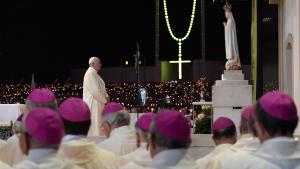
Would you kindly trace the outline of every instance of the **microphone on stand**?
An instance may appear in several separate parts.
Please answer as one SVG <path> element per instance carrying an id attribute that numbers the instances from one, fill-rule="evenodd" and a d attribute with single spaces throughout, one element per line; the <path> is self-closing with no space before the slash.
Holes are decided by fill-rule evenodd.
<path id="1" fill-rule="evenodd" d="M 137 99 L 137 104 L 140 108 L 141 107 L 140 100 L 140 92 L 139 77 L 139 64 L 140 52 L 140 48 L 138 40 L 136 43 L 136 49 L 135 62 L 136 75 L 137 77 L 136 76 L 137 84 L 137 93 L 138 91 L 137 96 L 138 96 Z M 139 110 L 137 113 L 137 119 L 139 119 Z"/>
<path id="2" fill-rule="evenodd" d="M 136 73 L 138 73 L 139 60 L 140 56 L 139 46 L 139 42 L 137 40 L 136 44 L 136 48 L 137 50 L 135 56 L 135 65 Z"/>
<path id="3" fill-rule="evenodd" d="M 31 83 L 31 91 L 36 88 L 35 79 L 34 78 L 34 74 L 32 72 Z"/>
<path id="4" fill-rule="evenodd" d="M 139 44 L 138 40 L 136 44 L 137 48 L 137 56 L 140 57 L 140 54 L 139 47 L 140 49 Z"/>

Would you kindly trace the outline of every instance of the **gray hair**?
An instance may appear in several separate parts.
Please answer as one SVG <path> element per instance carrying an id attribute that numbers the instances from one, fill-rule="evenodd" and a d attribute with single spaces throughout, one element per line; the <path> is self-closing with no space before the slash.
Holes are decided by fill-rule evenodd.
<path id="1" fill-rule="evenodd" d="M 89 65 L 90 65 L 95 62 L 96 58 L 97 59 L 101 60 L 99 58 L 94 56 L 95 57 L 91 57 L 89 60 Z"/>
<path id="2" fill-rule="evenodd" d="M 56 100 L 53 102 L 44 103 L 40 103 L 32 102 L 28 100 L 26 100 L 25 103 L 29 111 L 30 111 L 35 108 L 44 107 L 49 108 L 53 110 L 58 111 L 58 105 Z"/>
<path id="3" fill-rule="evenodd" d="M 157 130 L 156 123 L 155 121 L 152 121 L 151 126 L 150 133 L 153 137 L 154 135 L 156 145 L 160 146 L 158 147 L 163 147 L 169 149 L 177 149 L 182 148 L 186 149 L 190 147 L 191 142 L 190 140 L 184 141 L 178 141 L 172 140 L 164 136 Z"/>
<path id="4" fill-rule="evenodd" d="M 122 111 L 111 113 L 106 115 L 102 117 L 102 122 L 107 122 L 111 125 L 114 125 L 119 127 L 120 126 L 125 126 L 130 124 L 130 115 L 127 110 L 122 110 Z"/>

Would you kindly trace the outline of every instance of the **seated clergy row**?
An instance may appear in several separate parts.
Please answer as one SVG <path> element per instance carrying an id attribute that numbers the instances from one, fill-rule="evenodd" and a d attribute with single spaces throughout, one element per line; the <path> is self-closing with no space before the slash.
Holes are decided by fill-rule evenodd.
<path id="1" fill-rule="evenodd" d="M 300 148 L 298 139 L 293 137 L 294 130 L 296 129 L 298 122 L 297 110 L 294 102 L 292 98 L 281 92 L 269 92 L 260 98 L 255 104 L 244 109 L 242 113 L 240 129 L 241 137 L 236 143 L 236 133 L 234 124 L 230 119 L 222 117 L 215 121 L 213 125 L 213 139 L 216 145 L 217 145 L 213 151 L 203 158 L 197 160 L 197 163 L 200 168 L 215 169 L 287 169 L 300 169 Z"/>
<path id="2" fill-rule="evenodd" d="M 114 169 L 118 168 L 127 169 L 151 168 L 156 169 L 166 168 L 183 169 L 225 169 L 229 168 L 262 169 L 289 169 L 300 168 L 300 151 L 299 142 L 292 136 L 298 123 L 297 110 L 292 98 L 281 92 L 269 92 L 259 99 L 255 104 L 245 108 L 242 113 L 240 129 L 241 137 L 237 140 L 236 127 L 231 119 L 224 117 L 217 118 L 212 127 L 212 138 L 216 145 L 215 149 L 206 156 L 196 161 L 188 155 L 187 151 L 191 143 L 191 129 L 188 121 L 182 113 L 174 110 L 163 110 L 157 114 L 146 113 L 138 119 L 135 125 L 135 131 L 129 127 L 130 121 L 130 115 L 121 104 L 112 102 L 107 104 L 102 112 L 102 122 L 101 126 L 107 138 L 98 145 L 87 137 L 91 122 L 91 113 L 85 102 L 78 98 L 70 98 L 66 100 L 59 106 L 53 93 L 47 89 L 35 89 L 29 95 L 26 101 L 27 112 L 21 115 L 15 123 L 14 128 L 15 135 L 8 139 L 0 148 L 0 169 L 11 168 L 25 169 L 29 168 L 36 169 L 57 168 Z"/>
<path id="3" fill-rule="evenodd" d="M 128 126 L 130 120 L 128 112 L 124 111 L 124 107 L 117 103 L 110 103 L 104 108 L 102 125 L 105 133 L 108 139 L 102 142 L 97 146 L 86 138 L 87 133 L 90 120 L 90 112 L 86 105 L 81 99 L 75 98 L 70 98 L 65 101 L 58 107 L 53 93 L 46 89 L 36 89 L 27 97 L 26 106 L 28 103 L 28 112 L 20 116 L 15 124 L 17 142 L 12 142 L 11 146 L 5 145 L 7 156 L 15 159 L 13 154 L 18 154 L 20 160 L 10 160 L 11 164 L 13 168 L 108 168 L 117 168 L 121 163 L 123 167 L 144 167 L 153 166 L 174 165 L 178 162 L 166 163 L 159 158 L 152 160 L 151 157 L 158 156 L 164 150 L 171 148 L 182 148 L 178 153 L 174 153 L 179 157 L 185 157 L 186 148 L 190 145 L 190 130 L 187 119 L 179 112 L 175 111 L 168 111 L 162 112 L 156 117 L 151 113 L 147 113 L 139 119 L 136 125 L 138 139 L 135 143 L 135 133 Z M 156 128 L 151 140 L 148 137 L 151 121 L 156 121 L 154 125 Z M 191 162 L 195 168 L 196 166 L 195 162 L 189 157 L 186 161 Z M 22 148 L 15 152 L 12 147 L 18 147 L 17 144 Z M 152 154 L 147 151 L 148 147 L 152 150 Z M 137 142 L 139 148 L 135 147 Z M 174 155 L 173 150 L 170 156 Z M 133 142 L 128 142 L 131 138 Z M 8 147 L 12 148 L 10 152 Z M 152 140 L 152 144 L 148 141 Z M 110 150 L 110 152 L 104 149 Z"/>

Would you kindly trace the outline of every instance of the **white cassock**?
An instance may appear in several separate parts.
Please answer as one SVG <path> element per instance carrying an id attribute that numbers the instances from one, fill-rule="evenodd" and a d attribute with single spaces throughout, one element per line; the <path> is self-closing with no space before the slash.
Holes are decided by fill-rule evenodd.
<path id="1" fill-rule="evenodd" d="M 19 142 L 19 137 L 18 139 L 17 135 L 13 135 L 7 140 L 5 146 L 2 146 L 0 149 L 0 161 L 2 161 L 7 164 L 11 166 L 14 166 L 12 165 L 16 164 L 22 160 L 23 156 L 23 155 L 20 149 Z"/>
<path id="2" fill-rule="evenodd" d="M 5 144 L 6 146 L 6 141 L 1 139 L 0 140 L 0 148 L 2 148 Z"/>
<path id="3" fill-rule="evenodd" d="M 283 137 L 278 137 L 265 141 L 257 151 L 249 156 L 239 163 L 239 169 L 299 169 L 300 167 L 300 148 L 299 141 L 294 140 L 293 138 Z"/>
<path id="4" fill-rule="evenodd" d="M 3 169 L 9 169 L 12 168 L 8 165 L 0 161 L 0 168 Z"/>
<path id="5" fill-rule="evenodd" d="M 6 153 L 7 155 L 7 152 L 2 152 L 2 151 L 5 147 L 7 143 L 5 140 L 0 139 L 0 154 L 4 155 Z M 0 169 L 7 169 L 11 167 L 6 163 L 2 162 L 1 158 L 0 160 Z"/>
<path id="6" fill-rule="evenodd" d="M 245 134 L 241 136 L 241 137 L 236 143 L 217 155 L 213 158 L 208 161 L 207 168 L 210 169 L 227 169 L 232 168 L 233 165 L 236 165 L 237 168 L 238 166 L 239 165 L 234 163 L 238 163 L 245 157 L 243 157 L 255 152 L 259 147 L 260 143 L 258 138 L 254 138 L 251 134 Z"/>
<path id="7" fill-rule="evenodd" d="M 252 134 L 243 134 L 238 141 L 228 149 L 229 151 L 236 152 L 240 152 L 240 151 L 244 152 L 248 154 L 255 152 L 260 146 L 261 145 L 259 139 L 257 137 L 253 137 Z"/>
<path id="8" fill-rule="evenodd" d="M 122 167 L 119 168 L 121 169 L 145 169 L 145 167 L 143 167 L 135 162 L 131 162 Z"/>
<path id="9" fill-rule="evenodd" d="M 60 148 L 59 152 L 63 157 L 77 165 L 85 169 L 118 169 L 117 157 L 112 153 L 106 150 L 101 149 L 97 147 L 97 145 L 93 142 L 89 141 L 84 138 L 80 138 L 72 137 L 75 139 L 70 140 L 66 140 L 66 138 L 71 135 L 66 135 L 68 136 L 65 136 L 61 145 Z"/>
<path id="10" fill-rule="evenodd" d="M 91 113 L 91 125 L 88 134 L 88 136 L 99 136 L 100 134 L 101 113 L 107 101 L 106 96 L 107 95 L 106 91 L 105 84 L 102 78 L 100 77 L 95 69 L 91 67 L 89 67 L 84 76 L 83 87 L 83 100 L 86 102 L 90 109 Z"/>
<path id="11" fill-rule="evenodd" d="M 147 143 L 142 143 L 140 147 L 133 152 L 130 153 L 119 157 L 119 165 L 122 166 L 120 169 L 135 169 L 148 167 L 152 159 L 151 158 L 150 153 L 147 149 Z"/>
<path id="12" fill-rule="evenodd" d="M 135 131 L 133 130 L 128 126 L 123 126 L 113 129 L 112 131 L 109 138 L 106 139 L 98 144 L 99 147 L 110 151 L 117 155 L 117 156 L 121 156 L 127 154 L 136 150 L 137 149 L 136 144 Z"/>
<path id="13" fill-rule="evenodd" d="M 57 151 L 53 149 L 45 149 L 39 148 L 41 149 L 32 149 L 30 150 L 28 155 L 24 157 L 23 161 L 20 162 L 12 167 L 12 168 L 17 169 L 84 169 L 78 166 L 77 166 L 70 162 L 65 160 L 61 157 L 56 153 Z"/>
<path id="14" fill-rule="evenodd" d="M 172 149 L 168 150 L 165 150 L 157 154 L 150 163 L 150 164 L 149 168 L 156 169 L 197 169 L 199 168 L 195 162 L 187 153 L 187 149 Z"/>
<path id="15" fill-rule="evenodd" d="M 206 169 L 210 160 L 227 149 L 231 146 L 233 145 L 231 144 L 220 144 L 218 145 L 208 154 L 202 158 L 198 159 L 196 162 L 200 169 L 202 169 L 200 168 Z"/>
<path id="16" fill-rule="evenodd" d="M 236 28 L 234 17 L 233 18 L 232 12 L 228 12 L 226 15 L 227 21 L 227 23 L 225 27 L 225 41 L 226 59 L 228 60 L 226 63 L 226 70 L 228 70 L 230 66 L 237 65 L 237 66 L 241 66 L 240 61 L 239 54 L 237 37 Z"/>

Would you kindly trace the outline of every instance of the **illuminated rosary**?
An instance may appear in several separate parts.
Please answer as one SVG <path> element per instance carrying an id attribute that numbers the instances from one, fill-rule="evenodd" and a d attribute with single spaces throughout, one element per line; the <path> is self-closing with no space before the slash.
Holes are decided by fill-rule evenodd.
<path id="1" fill-rule="evenodd" d="M 163 0 L 164 10 L 165 17 L 168 30 L 168 31 L 173 39 L 178 42 L 178 60 L 176 61 L 170 61 L 170 63 L 178 63 L 178 78 L 181 79 L 182 79 L 182 63 L 189 63 L 192 61 L 188 60 L 182 60 L 182 45 L 183 41 L 187 39 L 189 36 L 191 32 L 194 20 L 196 8 L 196 1 L 198 0 L 193 0 L 193 5 L 191 17 L 187 33 L 181 38 L 177 38 L 172 31 L 169 21 L 168 11 L 167 8 L 167 4 L 166 0 Z"/>

